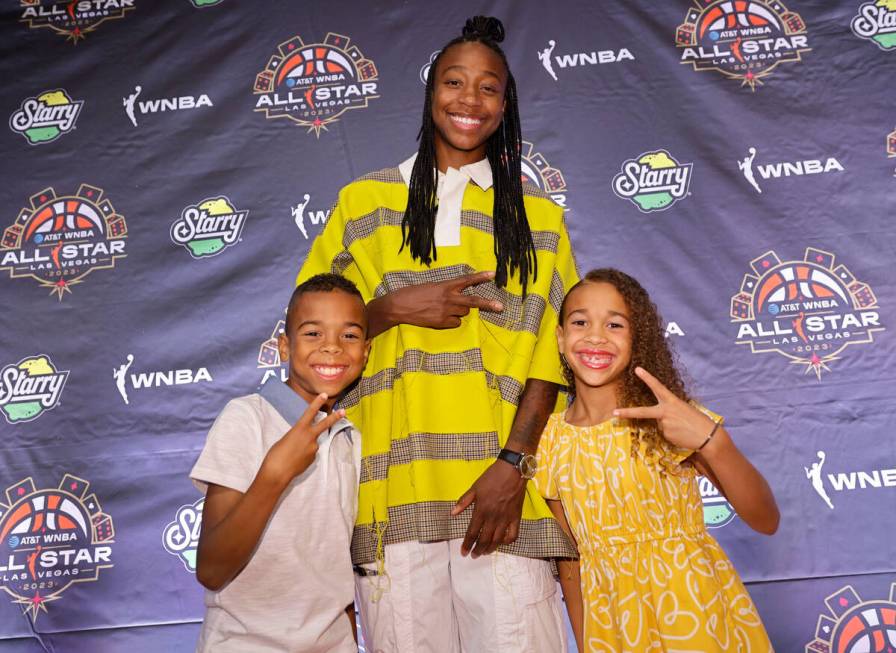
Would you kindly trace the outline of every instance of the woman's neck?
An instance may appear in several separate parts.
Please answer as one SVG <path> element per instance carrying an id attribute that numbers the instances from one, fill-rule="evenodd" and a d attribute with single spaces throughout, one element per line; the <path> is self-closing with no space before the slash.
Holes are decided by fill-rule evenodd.
<path id="1" fill-rule="evenodd" d="M 617 382 L 597 387 L 587 386 L 577 381 L 575 399 L 566 414 L 566 421 L 571 424 L 579 426 L 592 426 L 611 419 L 613 411 L 617 408 Z"/>

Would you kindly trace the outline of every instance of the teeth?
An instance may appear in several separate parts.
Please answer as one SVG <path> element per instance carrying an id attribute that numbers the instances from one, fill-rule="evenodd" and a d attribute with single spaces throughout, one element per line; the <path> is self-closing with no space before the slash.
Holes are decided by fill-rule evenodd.
<path id="1" fill-rule="evenodd" d="M 586 365 L 594 367 L 603 366 L 608 366 L 612 363 L 613 357 L 611 356 L 601 356 L 581 354 L 579 357 Z"/>
<path id="2" fill-rule="evenodd" d="M 314 369 L 323 376 L 335 376 L 341 373 L 344 368 L 340 367 L 332 367 L 316 366 Z"/>
<path id="3" fill-rule="evenodd" d="M 453 120 L 462 124 L 472 126 L 481 124 L 482 121 L 478 119 L 454 115 L 456 116 L 451 116 L 452 120 Z"/>

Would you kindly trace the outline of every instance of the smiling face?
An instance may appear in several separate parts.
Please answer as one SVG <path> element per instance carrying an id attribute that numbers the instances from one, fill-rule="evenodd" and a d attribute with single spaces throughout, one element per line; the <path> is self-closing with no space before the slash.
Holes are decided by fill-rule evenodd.
<path id="1" fill-rule="evenodd" d="M 488 47 L 476 41 L 452 45 L 440 57 L 433 76 L 432 116 L 435 128 L 435 141 L 436 157 L 440 170 L 446 171 L 448 167 L 459 168 L 463 165 L 474 163 L 485 158 L 486 141 L 502 123 L 507 72 L 500 56 Z"/>
<path id="2" fill-rule="evenodd" d="M 562 325 L 557 328 L 558 345 L 575 377 L 577 394 L 592 388 L 610 388 L 615 392 L 631 360 L 632 346 L 632 328 L 629 309 L 623 297 L 611 283 L 601 282 L 584 282 L 566 297 Z"/>
<path id="3" fill-rule="evenodd" d="M 339 394 L 361 374 L 370 349 L 370 343 L 366 338 L 367 321 L 365 307 L 360 298 L 340 290 L 306 292 L 297 299 L 287 320 L 289 330 L 278 337 L 278 347 L 281 360 L 288 363 L 288 385 L 307 401 L 311 401 L 320 393 L 328 394 L 327 409 L 331 408 Z"/>

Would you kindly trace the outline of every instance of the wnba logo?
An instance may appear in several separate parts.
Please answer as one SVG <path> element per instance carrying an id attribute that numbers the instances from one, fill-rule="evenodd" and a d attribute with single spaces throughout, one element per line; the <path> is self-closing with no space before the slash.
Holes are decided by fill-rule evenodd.
<path id="1" fill-rule="evenodd" d="M 111 517 L 103 511 L 95 495 L 89 493 L 89 482 L 67 473 L 56 488 L 38 490 L 30 477 L 6 489 L 6 503 L 0 500 L 0 587 L 13 597 L 13 603 L 20 605 L 33 622 L 41 611 L 46 612 L 48 603 L 58 600 L 73 583 L 97 581 L 101 569 L 112 567 L 111 556 L 114 531 Z"/>
<path id="2" fill-rule="evenodd" d="M 876 297 L 868 285 L 857 280 L 844 264 L 835 265 L 835 254 L 807 247 L 803 261 L 783 261 L 771 250 L 750 262 L 752 272 L 743 276 L 740 291 L 732 297 L 730 311 L 731 322 L 737 325 L 736 344 L 749 344 L 753 353 L 777 352 L 820 378 L 823 371 L 830 371 L 829 364 L 839 359 L 844 349 L 850 345 L 872 342 L 874 333 L 882 330 Z"/>
<path id="3" fill-rule="evenodd" d="M 694 0 L 695 6 L 688 10 L 685 20 L 676 30 L 676 44 L 681 50 L 681 64 L 691 64 L 697 71 L 714 70 L 729 78 L 741 80 L 741 86 L 748 85 L 752 90 L 781 63 L 800 61 L 803 53 L 810 51 L 805 24 L 799 14 L 789 11 L 780 1 L 740 0 L 733 2 L 729 0 L 704 1 Z"/>
<path id="4" fill-rule="evenodd" d="M 366 108 L 370 99 L 378 98 L 378 73 L 374 62 L 366 58 L 356 46 L 351 45 L 348 37 L 329 32 L 322 43 L 306 45 L 298 35 L 279 45 L 278 50 L 270 59 L 266 67 L 256 76 L 254 92 L 257 97 L 255 111 L 263 112 L 267 118 L 287 118 L 313 132 L 319 138 L 321 130 L 327 131 L 327 125 L 335 121 L 349 109 Z"/>
<path id="5" fill-rule="evenodd" d="M 847 585 L 825 599 L 829 614 L 820 613 L 814 640 L 806 644 L 805 651 L 811 653 L 818 651 L 830 651 L 840 653 L 888 653 L 896 649 L 896 582 L 890 586 L 889 600 L 879 600 L 863 601 L 852 586 Z"/>

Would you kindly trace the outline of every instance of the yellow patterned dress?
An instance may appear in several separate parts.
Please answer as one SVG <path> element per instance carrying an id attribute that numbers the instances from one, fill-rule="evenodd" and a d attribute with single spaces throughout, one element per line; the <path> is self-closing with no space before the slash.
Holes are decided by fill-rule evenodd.
<path id="1" fill-rule="evenodd" d="M 584 646 L 587 653 L 694 652 L 767 652 L 773 650 L 755 607 L 726 554 L 706 530 L 695 470 L 690 464 L 678 465 L 691 451 L 671 449 L 667 452 L 674 462 L 665 474 L 658 463 L 646 463 L 642 455 L 632 458 L 630 432 L 623 420 L 612 420 L 584 428 L 566 423 L 562 413 L 552 415 L 544 431 L 538 454 L 539 469 L 534 483 L 545 498 L 560 500 L 579 548 L 584 615 Z"/>

